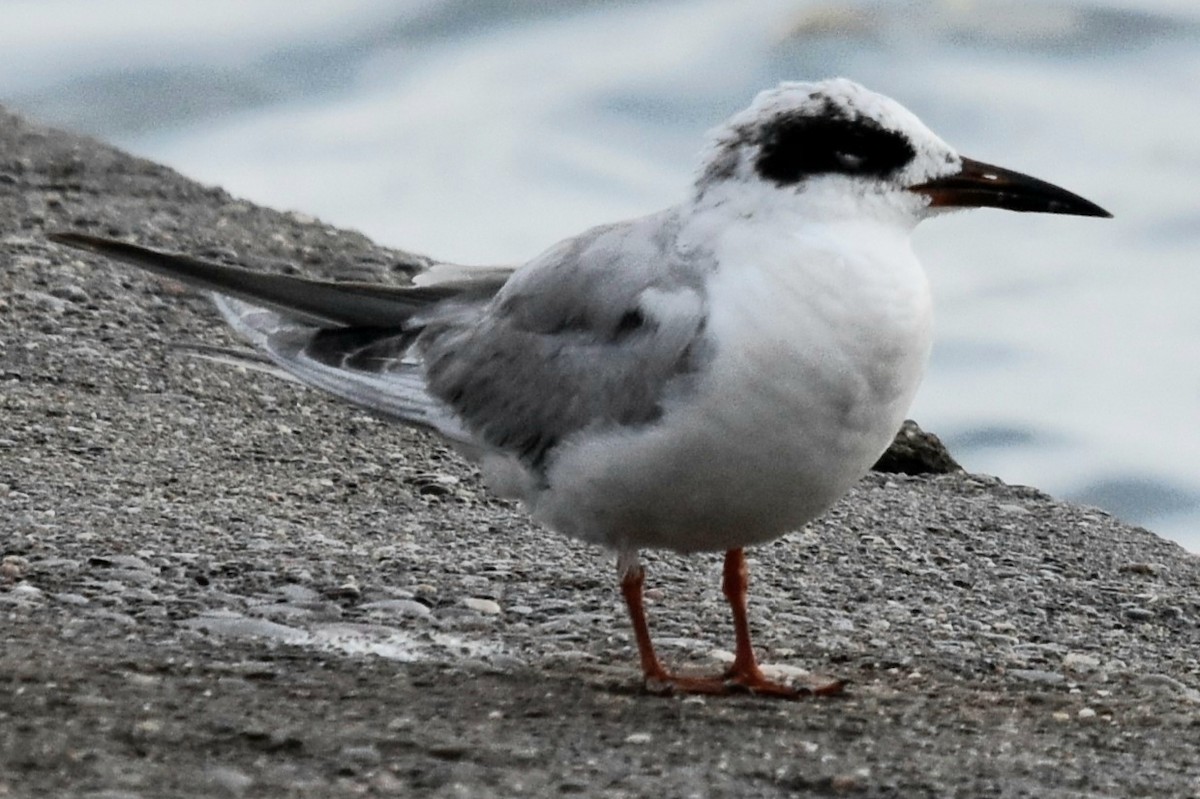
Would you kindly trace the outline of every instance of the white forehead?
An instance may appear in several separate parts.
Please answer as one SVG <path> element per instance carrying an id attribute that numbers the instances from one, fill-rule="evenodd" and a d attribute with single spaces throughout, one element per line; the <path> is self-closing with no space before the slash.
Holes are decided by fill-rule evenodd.
<path id="1" fill-rule="evenodd" d="M 869 90 L 855 82 L 841 77 L 817 82 L 782 82 L 777 87 L 759 92 L 749 107 L 732 117 L 728 123 L 736 126 L 751 125 L 789 114 L 817 116 L 826 113 L 832 108 L 838 109 L 844 118 L 851 119 L 865 117 L 873 120 L 886 129 L 910 135 L 915 133 L 936 138 L 913 113 L 889 97 Z"/>
<path id="2" fill-rule="evenodd" d="M 903 183 L 914 183 L 951 173 L 960 168 L 961 159 L 951 147 L 933 132 L 913 113 L 890 97 L 872 91 L 849 79 L 836 78 L 813 82 L 783 82 L 774 88 L 759 92 L 750 105 L 710 132 L 711 145 L 705 161 L 721 156 L 721 150 L 728 157 L 730 147 L 756 141 L 753 132 L 762 128 L 772 121 L 787 116 L 824 116 L 833 114 L 848 120 L 868 118 L 883 128 L 901 134 L 910 142 L 915 152 L 914 160 L 898 177 Z"/>

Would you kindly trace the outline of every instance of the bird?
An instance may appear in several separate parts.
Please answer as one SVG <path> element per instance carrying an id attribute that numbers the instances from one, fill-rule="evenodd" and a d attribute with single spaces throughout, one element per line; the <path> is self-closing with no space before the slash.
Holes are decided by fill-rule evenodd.
<path id="1" fill-rule="evenodd" d="M 639 218 L 598 226 L 560 242 L 521 266 L 475 269 L 437 262 L 407 286 L 325 281 L 259 272 L 72 230 L 49 235 L 52 241 L 130 263 L 210 292 L 227 323 L 276 367 L 306 383 L 399 423 L 436 432 L 478 465 L 486 485 L 502 497 L 516 498 L 544 527 L 615 551 L 620 589 L 633 629 L 644 686 L 660 692 L 719 695 L 745 693 L 788 699 L 841 692 L 844 681 L 803 687 L 767 678 L 755 655 L 749 622 L 746 547 L 774 540 L 820 516 L 865 474 L 900 429 L 924 373 L 932 342 L 931 288 L 909 240 L 918 222 L 958 209 L 985 208 L 1109 218 L 1103 208 L 1051 183 L 962 156 L 901 104 L 844 77 L 811 82 L 783 82 L 756 95 L 750 105 L 710 131 L 692 184 L 680 203 Z M 655 651 L 644 607 L 642 549 L 724 553 L 722 589 L 734 619 L 735 653 L 729 669 L 711 676 L 669 672 Z"/>

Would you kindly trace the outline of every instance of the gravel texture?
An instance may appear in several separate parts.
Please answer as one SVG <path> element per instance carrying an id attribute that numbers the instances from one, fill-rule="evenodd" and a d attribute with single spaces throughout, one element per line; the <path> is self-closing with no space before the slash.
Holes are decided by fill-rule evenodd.
<path id="1" fill-rule="evenodd" d="M 741 696 L 719 699 L 660 697 L 643 692 L 610 555 L 539 530 L 514 505 L 489 497 L 470 468 L 429 436 L 390 426 L 294 384 L 232 367 L 186 345 L 236 346 L 204 299 L 176 285 L 45 244 L 44 229 L 81 229 L 275 269 L 401 282 L 424 262 L 300 215 L 265 210 L 89 140 L 45 129 L 0 111 L 0 641 L 0 797 L 63 797 L 600 796 L 1194 797 L 1200 789 L 1200 562 L 1174 545 L 1108 516 L 983 476 L 872 474 L 825 518 L 751 554 L 752 616 L 760 652 L 783 672 L 804 669 L 853 682 L 844 698 L 783 703 Z M 663 654 L 672 663 L 715 671 L 729 655 L 732 634 L 719 589 L 719 558 L 648 554 L 650 619 Z"/>

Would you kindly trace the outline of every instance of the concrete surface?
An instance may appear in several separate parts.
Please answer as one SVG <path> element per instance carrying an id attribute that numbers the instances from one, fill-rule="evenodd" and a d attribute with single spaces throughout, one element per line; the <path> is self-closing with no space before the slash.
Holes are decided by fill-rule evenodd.
<path id="1" fill-rule="evenodd" d="M 536 529 L 515 506 L 488 497 L 471 469 L 426 435 L 395 428 L 293 384 L 205 359 L 180 344 L 235 346 L 204 299 L 141 273 L 46 245 L 44 229 L 81 229 L 273 268 L 401 281 L 420 261 L 305 217 L 258 208 L 152 164 L 0 112 L 0 764 L 0 797 L 586 796 L 1173 797 L 1200 793 L 1200 562 L 1174 545 L 1094 510 L 1062 504 L 1035 490 L 964 473 L 920 477 L 874 474 L 825 518 L 752 554 L 752 616 L 761 653 L 771 663 L 853 681 L 844 698 L 783 704 L 744 696 L 719 699 L 661 698 L 642 691 L 610 555 Z M 649 554 L 652 624 L 663 654 L 676 664 L 715 671 L 732 645 L 715 558 Z"/>

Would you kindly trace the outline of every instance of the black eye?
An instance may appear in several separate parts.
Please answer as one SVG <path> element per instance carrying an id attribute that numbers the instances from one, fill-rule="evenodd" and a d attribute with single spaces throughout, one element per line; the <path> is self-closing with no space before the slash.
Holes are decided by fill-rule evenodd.
<path id="1" fill-rule="evenodd" d="M 915 151 L 904 135 L 883 128 L 868 119 L 851 120 L 833 117 L 792 116 L 783 117 L 764 127 L 755 168 L 759 175 L 780 185 L 795 184 L 809 176 L 830 173 L 884 177 L 901 169 L 915 157 Z"/>

